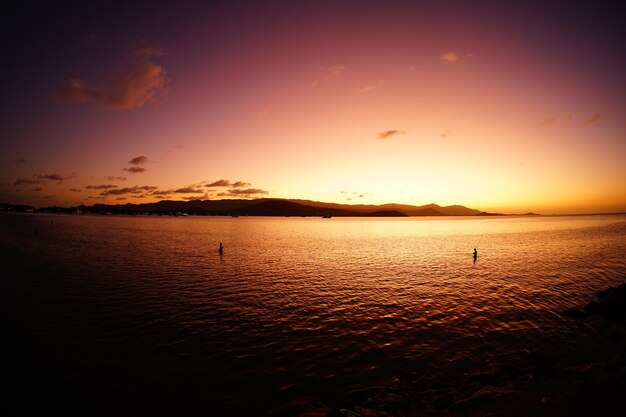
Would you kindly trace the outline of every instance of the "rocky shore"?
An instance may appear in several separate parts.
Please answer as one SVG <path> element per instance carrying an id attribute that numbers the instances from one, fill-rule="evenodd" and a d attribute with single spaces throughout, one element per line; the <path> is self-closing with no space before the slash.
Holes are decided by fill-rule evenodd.
<path id="1" fill-rule="evenodd" d="M 526 350 L 520 351 L 515 361 L 511 363 L 510 358 L 484 363 L 461 359 L 449 364 L 456 378 L 426 376 L 412 381 L 393 380 L 384 386 L 366 387 L 349 392 L 341 399 L 332 403 L 312 397 L 302 397 L 272 410 L 266 417 L 410 417 L 505 416 L 626 416 L 626 341 L 623 335 L 626 330 L 626 283 L 616 287 L 612 287 L 598 293 L 597 300 L 590 301 L 583 309 L 569 309 L 562 312 L 565 320 L 583 321 L 597 332 L 597 346 L 590 346 L 597 354 L 592 357 L 584 353 L 565 355 L 558 351 L 550 353 Z"/>

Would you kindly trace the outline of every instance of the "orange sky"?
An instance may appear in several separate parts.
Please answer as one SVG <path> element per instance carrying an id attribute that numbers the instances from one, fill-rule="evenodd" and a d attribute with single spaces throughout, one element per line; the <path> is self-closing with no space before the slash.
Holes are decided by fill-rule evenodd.
<path id="1" fill-rule="evenodd" d="M 623 49 L 617 35 L 624 33 L 610 12 L 574 10 L 564 15 L 557 9 L 515 6 L 439 6 L 435 3 L 361 3 L 358 9 L 323 2 L 318 7 L 275 3 L 237 7 L 157 9 L 142 17 L 140 8 L 125 11 L 80 9 L 41 20 L 51 11 L 26 9 L 14 11 L 22 18 L 3 30 L 22 43 L 2 47 L 15 64 L 4 81 L 1 152 L 0 202 L 25 203 L 37 206 L 140 202 L 188 198 L 297 198 L 344 203 L 460 204 L 486 211 L 560 213 L 626 211 L 626 140 Z M 583 28 L 579 23 L 586 19 L 596 19 Z M 79 25 L 70 17 L 85 17 Z"/>

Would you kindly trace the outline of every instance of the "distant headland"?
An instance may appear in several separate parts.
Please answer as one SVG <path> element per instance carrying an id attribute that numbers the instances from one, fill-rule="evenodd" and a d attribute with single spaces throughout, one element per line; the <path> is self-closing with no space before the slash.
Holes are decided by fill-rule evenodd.
<path id="1" fill-rule="evenodd" d="M 44 212 L 98 214 L 165 215 L 202 215 L 225 216 L 279 216 L 322 217 L 395 217 L 424 216 L 483 216 L 504 215 L 500 213 L 489 213 L 459 205 L 442 206 L 435 204 L 419 206 L 396 204 L 370 205 L 353 205 L 294 199 L 265 199 L 258 199 L 191 200 L 187 201 L 165 200 L 151 203 L 111 205 L 107 204 L 81 205 L 70 207 L 61 207 L 55 206 L 36 208 L 28 205 L 0 204 L 0 211 L 7 212 Z"/>

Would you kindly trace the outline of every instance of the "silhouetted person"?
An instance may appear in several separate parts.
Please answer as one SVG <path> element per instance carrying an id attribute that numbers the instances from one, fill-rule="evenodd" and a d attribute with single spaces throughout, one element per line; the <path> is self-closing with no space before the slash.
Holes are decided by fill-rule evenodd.
<path id="1" fill-rule="evenodd" d="M 473 257 L 474 261 L 478 260 L 477 259 L 477 250 L 478 249 L 474 248 Z"/>
<path id="2" fill-rule="evenodd" d="M 223 254 L 223 247 L 222 242 L 220 242 L 218 252 L 220 256 Z"/>

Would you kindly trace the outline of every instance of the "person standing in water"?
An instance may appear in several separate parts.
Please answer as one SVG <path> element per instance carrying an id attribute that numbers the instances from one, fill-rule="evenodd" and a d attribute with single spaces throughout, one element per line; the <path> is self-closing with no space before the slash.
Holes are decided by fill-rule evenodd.
<path id="1" fill-rule="evenodd" d="M 477 259 L 477 250 L 478 249 L 474 248 L 473 257 L 474 261 L 478 260 Z"/>
<path id="2" fill-rule="evenodd" d="M 219 244 L 219 247 L 218 252 L 220 256 L 223 254 L 223 246 L 221 241 Z"/>

